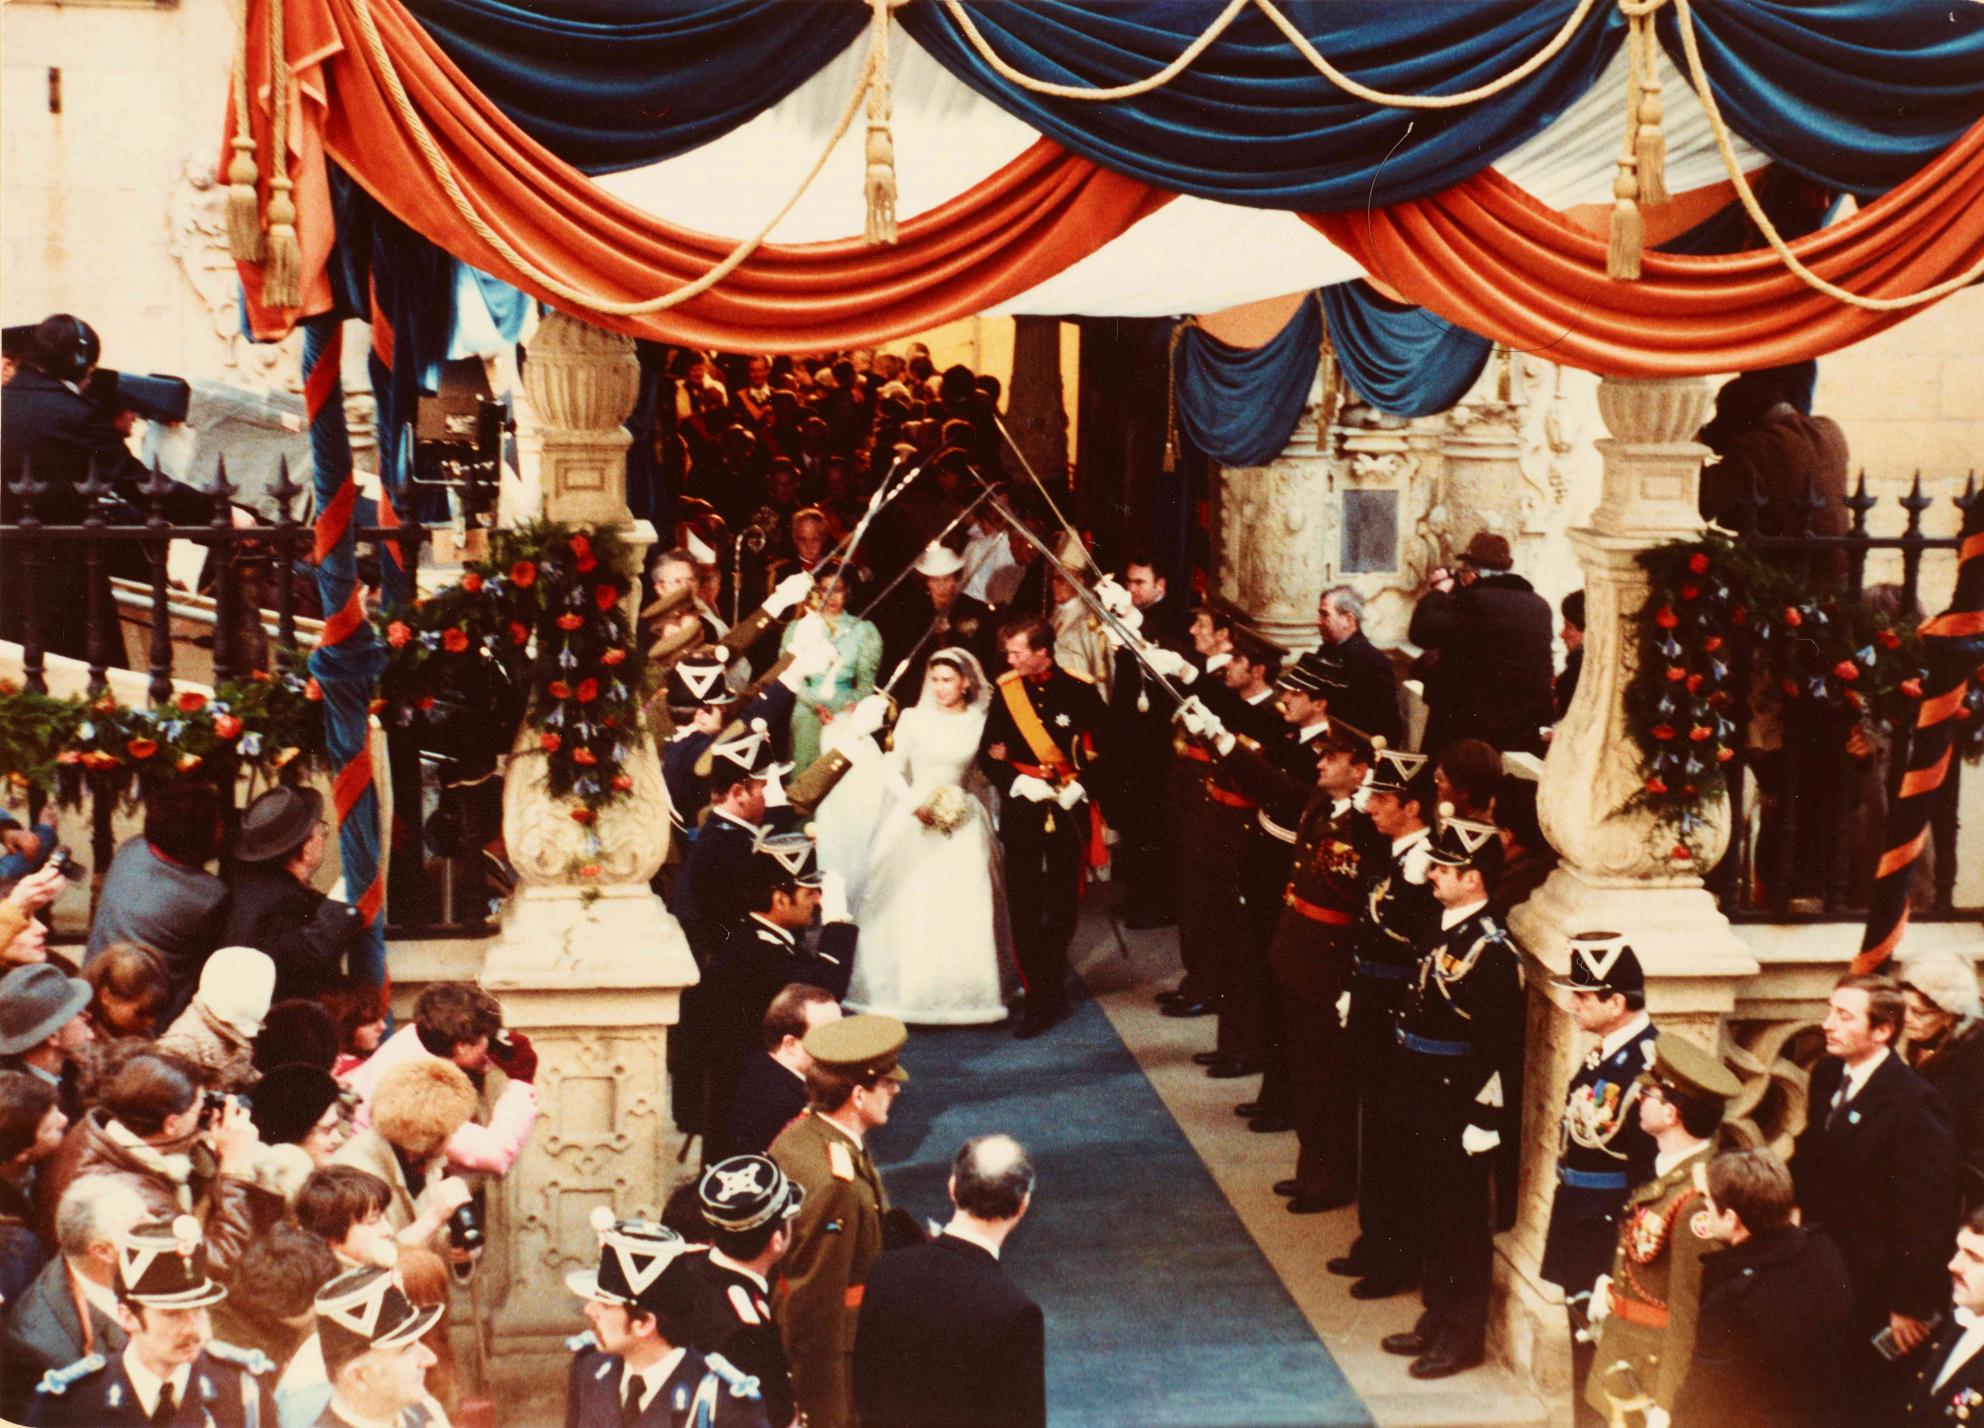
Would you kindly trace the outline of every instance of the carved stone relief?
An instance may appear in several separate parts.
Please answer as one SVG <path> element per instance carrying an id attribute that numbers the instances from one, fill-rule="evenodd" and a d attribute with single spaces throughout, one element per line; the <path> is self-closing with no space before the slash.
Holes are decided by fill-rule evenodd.
<path id="1" fill-rule="evenodd" d="M 301 369 L 301 335 L 295 333 L 278 344 L 257 344 L 243 333 L 238 271 L 228 247 L 225 213 L 226 187 L 218 181 L 212 156 L 195 156 L 185 161 L 181 179 L 169 195 L 167 217 L 167 250 L 207 310 L 220 365 L 251 384 L 295 389 Z"/>

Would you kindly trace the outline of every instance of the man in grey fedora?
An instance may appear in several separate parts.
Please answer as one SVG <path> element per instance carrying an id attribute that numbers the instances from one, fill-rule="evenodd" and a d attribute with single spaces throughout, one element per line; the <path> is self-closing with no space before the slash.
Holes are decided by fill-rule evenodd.
<path id="1" fill-rule="evenodd" d="M 24 1071 L 61 1090 L 66 1065 L 94 1038 L 91 1026 L 83 1014 L 93 995 L 88 982 L 69 976 L 52 963 L 41 962 L 15 968 L 0 979 L 0 1067 Z"/>
<path id="2" fill-rule="evenodd" d="M 275 1001 L 316 997 L 331 988 L 344 974 L 348 958 L 365 942 L 366 922 L 355 907 L 320 894 L 310 882 L 322 863 L 328 837 L 323 795 L 315 790 L 280 786 L 263 792 L 243 811 L 223 873 L 231 894 L 223 945 L 253 947 L 267 954 L 276 965 Z"/>

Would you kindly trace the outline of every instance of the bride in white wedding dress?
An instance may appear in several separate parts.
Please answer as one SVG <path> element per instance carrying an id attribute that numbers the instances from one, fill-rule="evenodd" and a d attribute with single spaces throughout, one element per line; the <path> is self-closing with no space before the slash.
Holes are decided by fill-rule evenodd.
<path id="1" fill-rule="evenodd" d="M 992 691 L 976 658 L 960 648 L 945 648 L 930 657 L 920 702 L 900 715 L 885 768 L 887 793 L 870 851 L 858 909 L 859 944 L 846 1003 L 849 1009 L 887 1013 L 911 1024 L 987 1024 L 1005 1019 L 1007 994 L 1014 981 L 997 841 L 985 797 L 984 780 L 975 762 Z"/>

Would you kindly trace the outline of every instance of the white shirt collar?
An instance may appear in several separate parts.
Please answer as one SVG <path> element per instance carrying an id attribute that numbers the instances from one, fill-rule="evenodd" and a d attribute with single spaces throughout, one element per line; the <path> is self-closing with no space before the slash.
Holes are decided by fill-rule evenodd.
<path id="1" fill-rule="evenodd" d="M 1274 693 L 1274 688 L 1270 685 L 1257 695 L 1247 696 L 1245 702 L 1250 706 L 1257 706 L 1272 697 Z"/>
<path id="2" fill-rule="evenodd" d="M 1395 859 L 1419 842 L 1428 839 L 1430 835 L 1430 829 L 1422 827 L 1406 834 L 1391 839 L 1391 850 Z"/>
<path id="3" fill-rule="evenodd" d="M 644 1411 L 664 1385 L 685 1356 L 686 1348 L 678 1347 L 671 1350 L 655 1363 L 642 1372 L 624 1364 L 620 1390 L 624 1396 L 626 1378 L 632 1377 L 641 1383 L 639 1408 Z"/>
<path id="4" fill-rule="evenodd" d="M 719 806 L 713 806 L 710 811 L 710 817 L 725 819 L 739 827 L 751 832 L 755 835 L 762 834 L 763 830 L 761 825 L 744 820 L 733 813 Z"/>
<path id="5" fill-rule="evenodd" d="M 1984 1348 L 1984 1321 L 1967 1309 L 1956 1307 L 1952 1313 L 1952 1319 L 1964 1329 L 1952 1347 L 1932 1385 L 1931 1392 L 1939 1390 L 1954 1373 Z"/>
<path id="6" fill-rule="evenodd" d="M 1450 930 L 1488 905 L 1485 898 L 1457 907 L 1443 909 L 1441 926 L 1443 931 Z"/>
<path id="7" fill-rule="evenodd" d="M 797 940 L 793 933 L 766 918 L 761 912 L 753 911 L 749 915 L 761 930 L 768 931 L 776 936 L 788 946 L 797 946 Z"/>
<path id="8" fill-rule="evenodd" d="M 1354 801 L 1352 797 L 1332 798 L 1332 818 L 1341 818 L 1353 805 Z"/>
<path id="9" fill-rule="evenodd" d="M 69 1269 L 70 1279 L 87 1303 L 99 1309 L 113 1323 L 117 1322 L 116 1299 L 114 1292 L 109 1286 L 102 1285 L 80 1273 L 71 1265 Z"/>
<path id="10" fill-rule="evenodd" d="M 1676 1152 L 1657 1152 L 1655 1164 L 1656 1178 L 1666 1175 L 1670 1171 L 1690 1158 L 1705 1153 L 1711 1149 L 1711 1143 L 1701 1142 Z"/>
<path id="11" fill-rule="evenodd" d="M 996 1242 L 959 1223 L 955 1220 L 944 1228 L 944 1234 L 980 1248 L 991 1254 L 995 1260 L 999 1260 L 1001 1246 Z"/>
<path id="12" fill-rule="evenodd" d="M 1296 735 L 1298 743 L 1307 744 L 1325 732 L 1329 727 L 1328 721 L 1324 720 L 1298 728 Z"/>
<path id="13" fill-rule="evenodd" d="M 167 1379 L 162 1380 L 147 1369 L 140 1361 L 135 1348 L 127 1347 L 123 1355 L 124 1367 L 147 1418 L 156 1411 L 163 1383 L 172 1383 L 175 1404 L 184 1404 L 191 1364 L 183 1364 L 177 1367 Z"/>
<path id="14" fill-rule="evenodd" d="M 815 1112 L 817 1118 L 831 1131 L 843 1136 L 852 1142 L 856 1148 L 861 1148 L 865 1145 L 861 1132 L 851 1130 L 837 1121 L 823 1114 Z"/>
<path id="15" fill-rule="evenodd" d="M 758 1286 L 761 1291 L 769 1293 L 767 1280 L 760 1274 L 713 1247 L 709 1252 L 710 1262 L 749 1279 Z"/>
<path id="16" fill-rule="evenodd" d="M 1858 1096 L 1874 1073 L 1891 1054 L 1889 1048 L 1884 1046 L 1857 1067 L 1850 1066 L 1844 1067 L 1845 1073 L 1843 1083 L 1847 1089 L 1846 1098 L 1849 1102 Z"/>
<path id="17" fill-rule="evenodd" d="M 1640 1011 L 1629 1018 L 1625 1025 L 1601 1039 L 1599 1050 L 1600 1060 L 1608 1059 L 1643 1031 L 1651 1023 L 1647 1013 Z"/>

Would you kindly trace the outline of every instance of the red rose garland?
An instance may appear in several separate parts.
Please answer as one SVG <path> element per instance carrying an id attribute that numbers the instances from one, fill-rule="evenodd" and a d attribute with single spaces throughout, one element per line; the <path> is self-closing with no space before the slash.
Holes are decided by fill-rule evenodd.
<path id="1" fill-rule="evenodd" d="M 1624 694 L 1628 727 L 1639 748 L 1643 784 L 1627 806 L 1652 810 L 1677 839 L 1669 855 L 1676 862 L 1699 861 L 1702 852 L 1704 800 L 1725 788 L 1725 766 L 1735 758 L 1737 740 L 1759 693 L 1780 701 L 1818 701 L 1857 717 L 1906 717 L 1921 694 L 1919 653 L 1912 626 L 1886 624 L 1864 605 L 1747 551 L 1714 533 L 1699 540 L 1664 544 L 1639 558 L 1650 579 L 1649 595 L 1636 621 L 1634 674 Z"/>

